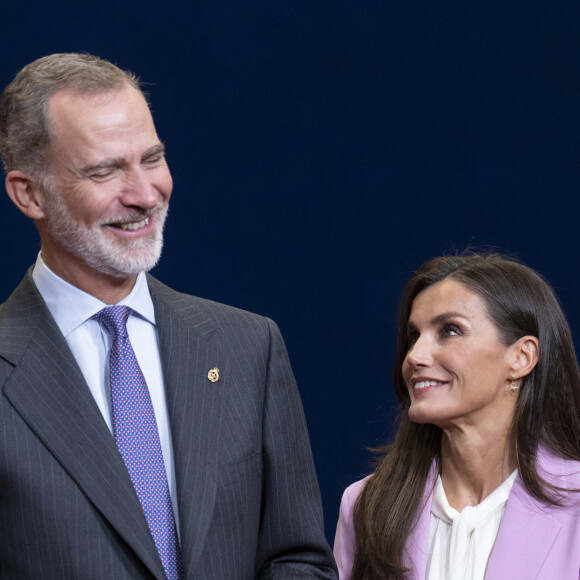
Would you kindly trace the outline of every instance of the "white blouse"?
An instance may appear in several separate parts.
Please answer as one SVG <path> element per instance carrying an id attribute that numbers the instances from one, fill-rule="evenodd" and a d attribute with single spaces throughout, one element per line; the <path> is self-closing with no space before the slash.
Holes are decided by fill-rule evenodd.
<path id="1" fill-rule="evenodd" d="M 504 482 L 478 505 L 466 507 L 460 512 L 451 507 L 447 500 L 440 476 L 438 476 L 433 497 L 430 520 L 426 575 L 426 580 L 483 580 L 488 560 L 491 553 L 510 492 L 517 475 L 517 468 Z"/>

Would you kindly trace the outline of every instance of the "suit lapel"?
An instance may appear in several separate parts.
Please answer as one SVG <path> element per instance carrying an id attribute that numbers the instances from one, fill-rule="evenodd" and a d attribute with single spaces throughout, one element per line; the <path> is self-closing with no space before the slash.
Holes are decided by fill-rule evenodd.
<path id="1" fill-rule="evenodd" d="M 16 367 L 1 388 L 4 394 L 16 411 L 94 505 L 131 547 L 157 578 L 164 578 L 164 572 L 140 505 L 120 454 L 66 342 L 36 289 L 29 274 L 3 307 L 2 323 L 0 327 L 0 355 Z"/>
<path id="2" fill-rule="evenodd" d="M 548 511 L 528 494 L 519 476 L 513 485 L 500 526 L 498 534 L 488 564 L 486 572 L 486 578 L 536 578 L 541 567 L 560 529 L 561 525 Z"/>
<path id="3" fill-rule="evenodd" d="M 221 415 L 228 374 L 228 363 L 214 335 L 215 322 L 197 299 L 175 292 L 149 276 L 149 284 L 155 308 L 162 364 L 164 369 L 165 390 L 173 444 L 181 537 L 181 546 L 186 572 L 191 571 L 201 554 L 212 518 L 217 486 Z M 208 379 L 208 371 L 215 367 L 219 368 L 219 381 L 213 382 Z"/>
<path id="4" fill-rule="evenodd" d="M 410 578 L 419 580 L 425 577 L 430 519 L 434 485 L 437 477 L 437 463 L 433 460 L 427 479 L 418 513 L 418 518 L 413 527 L 406 543 L 404 561 L 404 565 L 412 570 Z"/>

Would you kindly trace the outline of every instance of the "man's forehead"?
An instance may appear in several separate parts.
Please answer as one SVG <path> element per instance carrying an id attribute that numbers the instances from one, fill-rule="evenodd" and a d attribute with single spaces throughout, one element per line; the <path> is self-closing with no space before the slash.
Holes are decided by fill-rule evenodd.
<path id="1" fill-rule="evenodd" d="M 69 111 L 76 108 L 85 109 L 97 109 L 112 102 L 131 101 L 137 102 L 142 101 L 144 105 L 148 107 L 147 103 L 143 95 L 134 88 L 127 84 L 127 85 L 92 93 L 80 92 L 72 88 L 61 89 L 51 96 L 48 102 L 49 112 L 52 116 L 56 114 Z"/>
<path id="2" fill-rule="evenodd" d="M 129 128 L 136 124 L 151 133 L 155 133 L 154 123 L 147 103 L 142 94 L 134 88 L 128 86 L 117 90 L 104 91 L 96 94 L 85 94 L 67 90 L 58 91 L 49 101 L 49 114 L 50 132 L 54 138 L 60 136 L 69 136 L 71 132 L 81 135 L 87 135 L 94 132 Z"/>
<path id="3" fill-rule="evenodd" d="M 81 94 L 68 90 L 60 91 L 53 96 L 50 102 L 50 129 L 51 137 L 48 147 L 46 160 L 58 158 L 67 165 L 72 163 L 76 166 L 100 163 L 105 158 L 140 158 L 150 149 L 160 144 L 148 105 L 140 92 L 129 86 L 120 90 L 107 91 L 97 94 Z"/>

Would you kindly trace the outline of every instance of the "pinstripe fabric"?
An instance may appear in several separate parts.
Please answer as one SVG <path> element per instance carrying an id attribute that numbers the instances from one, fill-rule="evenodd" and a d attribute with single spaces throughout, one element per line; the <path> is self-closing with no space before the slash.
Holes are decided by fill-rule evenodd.
<path id="1" fill-rule="evenodd" d="M 128 475 L 120 469 L 122 460 L 109 431 L 62 336 L 28 276 L 14 295 L 15 301 L 9 300 L 0 311 L 0 373 L 3 395 L 0 399 L 0 419 L 3 435 L 0 441 L 0 578 L 39 578 L 39 563 L 47 563 L 42 578 L 59 578 L 76 577 L 69 569 L 89 569 L 102 570 L 95 578 L 163 578 L 163 571 L 144 517 Z M 11 340 L 13 327 L 21 328 L 20 340 L 16 346 Z"/>
<path id="2" fill-rule="evenodd" d="M 149 283 L 156 312 L 174 451 L 182 549 L 186 578 L 244 580 L 254 578 L 336 578 L 333 562 L 323 534 L 320 501 L 303 413 L 283 343 L 275 324 L 262 317 L 174 292 L 149 276 Z M 0 423 L 3 435 L 0 439 L 0 578 L 163 578 L 162 566 L 121 457 L 72 356 L 28 275 L 13 295 L 0 309 Z M 213 383 L 207 379 L 208 369 L 219 367 L 220 381 Z"/>

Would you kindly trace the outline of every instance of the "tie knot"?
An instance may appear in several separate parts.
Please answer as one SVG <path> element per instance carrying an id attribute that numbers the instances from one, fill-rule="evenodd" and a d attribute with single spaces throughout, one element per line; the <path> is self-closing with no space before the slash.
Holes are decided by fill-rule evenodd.
<path id="1" fill-rule="evenodd" d="M 124 306 L 110 306 L 103 309 L 91 317 L 104 326 L 109 333 L 112 340 L 116 340 L 119 336 L 125 338 L 127 335 L 126 323 L 131 312 L 131 308 Z"/>

